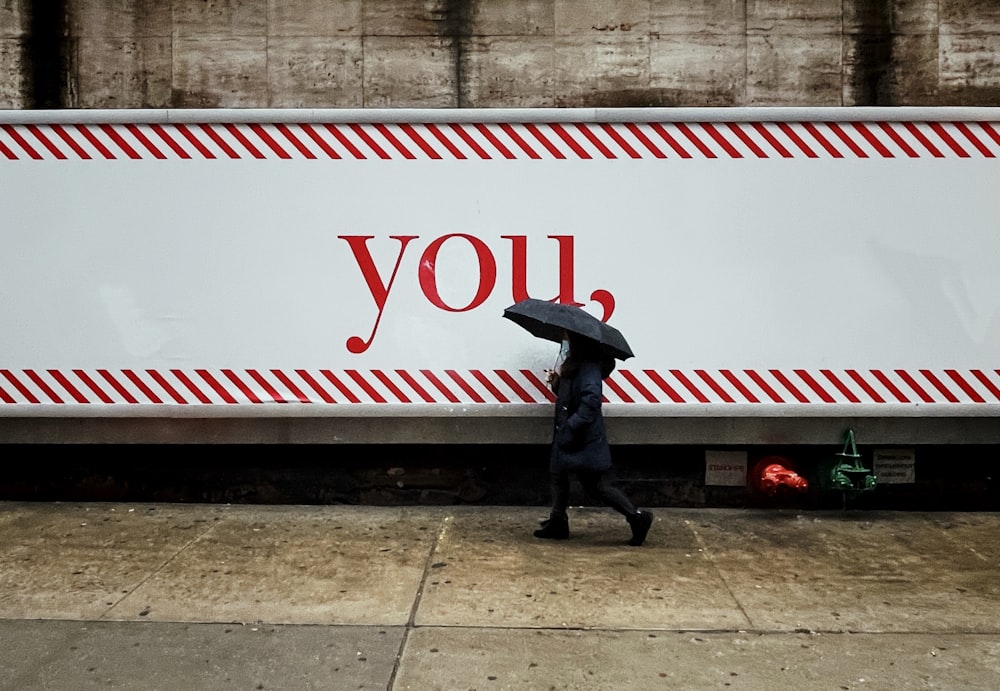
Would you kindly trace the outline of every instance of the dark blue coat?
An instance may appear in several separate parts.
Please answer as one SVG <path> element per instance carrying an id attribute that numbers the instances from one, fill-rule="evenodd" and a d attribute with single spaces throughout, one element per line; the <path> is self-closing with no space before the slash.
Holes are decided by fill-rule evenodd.
<path id="1" fill-rule="evenodd" d="M 602 412 L 603 380 L 600 364 L 591 360 L 579 363 L 573 372 L 560 377 L 556 389 L 556 402 L 553 437 L 550 461 L 550 471 L 605 470 L 611 468 L 611 456 Z"/>

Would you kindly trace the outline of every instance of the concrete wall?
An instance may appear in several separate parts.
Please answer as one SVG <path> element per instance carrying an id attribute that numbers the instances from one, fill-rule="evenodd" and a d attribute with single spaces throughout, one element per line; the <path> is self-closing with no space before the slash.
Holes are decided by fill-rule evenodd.
<path id="1" fill-rule="evenodd" d="M 996 0 L 121 0 L 0 0 L 0 107 L 144 108 L 225 107 L 436 107 L 880 105 L 1000 105 L 1000 3 Z"/>
<path id="2" fill-rule="evenodd" d="M 21 108 L 26 106 L 25 94 L 27 90 L 23 54 L 28 30 L 26 18 L 21 6 L 27 4 L 21 0 L 0 0 L 0 108 Z"/>

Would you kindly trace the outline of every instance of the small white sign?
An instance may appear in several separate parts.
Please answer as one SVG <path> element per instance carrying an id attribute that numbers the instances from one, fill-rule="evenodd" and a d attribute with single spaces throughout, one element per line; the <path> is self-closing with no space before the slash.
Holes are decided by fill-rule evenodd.
<path id="1" fill-rule="evenodd" d="M 705 455 L 706 466 L 705 477 L 705 484 L 716 486 L 745 486 L 747 482 L 747 451 L 728 451 L 706 450 Z"/>
<path id="2" fill-rule="evenodd" d="M 873 451 L 873 471 L 877 478 L 878 484 L 910 484 L 915 483 L 915 451 L 911 449 L 879 449 Z"/>

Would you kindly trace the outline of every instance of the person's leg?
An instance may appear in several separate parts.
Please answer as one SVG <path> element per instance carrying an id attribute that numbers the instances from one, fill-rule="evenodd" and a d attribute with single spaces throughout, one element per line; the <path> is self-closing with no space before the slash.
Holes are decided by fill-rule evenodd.
<path id="1" fill-rule="evenodd" d="M 568 471 L 554 471 L 550 473 L 550 483 L 552 499 L 552 509 L 551 514 L 557 516 L 566 516 L 566 511 L 568 506 L 570 485 L 570 477 Z"/>
<path id="2" fill-rule="evenodd" d="M 543 522 L 542 527 L 534 532 L 535 537 L 551 539 L 566 539 L 569 535 L 567 510 L 569 497 L 569 474 L 564 471 L 552 471 L 550 475 L 550 483 L 552 498 L 552 507 L 549 518 Z"/>
<path id="3" fill-rule="evenodd" d="M 636 509 L 626 495 L 612 483 L 609 471 L 583 471 L 578 474 L 579 479 L 586 493 L 592 496 L 627 517 L 636 513 Z"/>
<path id="4" fill-rule="evenodd" d="M 612 484 L 610 471 L 590 471 L 579 474 L 579 478 L 586 492 L 602 501 L 624 515 L 631 529 L 632 537 L 628 544 L 635 546 L 639 546 L 643 544 L 653 521 L 653 514 L 646 510 L 638 510 L 623 492 Z"/>

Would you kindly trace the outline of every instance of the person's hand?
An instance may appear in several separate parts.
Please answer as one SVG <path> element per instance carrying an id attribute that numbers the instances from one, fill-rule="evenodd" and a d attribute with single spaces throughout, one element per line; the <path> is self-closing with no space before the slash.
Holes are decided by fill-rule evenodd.
<path id="1" fill-rule="evenodd" d="M 549 389 L 555 393 L 559 383 L 560 378 L 558 372 L 552 369 L 544 369 L 544 374 L 545 382 Z"/>

